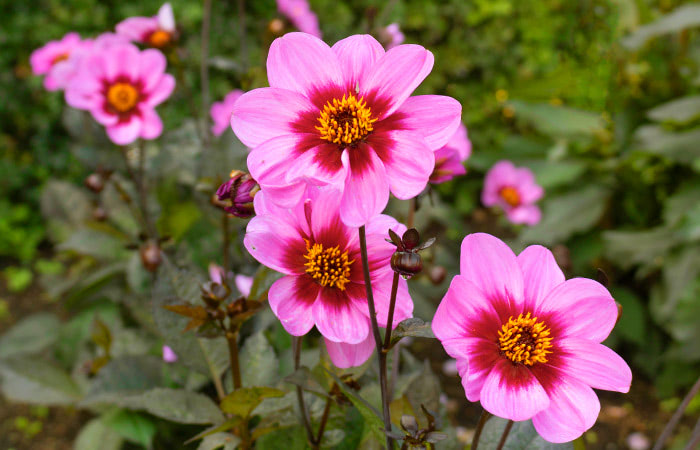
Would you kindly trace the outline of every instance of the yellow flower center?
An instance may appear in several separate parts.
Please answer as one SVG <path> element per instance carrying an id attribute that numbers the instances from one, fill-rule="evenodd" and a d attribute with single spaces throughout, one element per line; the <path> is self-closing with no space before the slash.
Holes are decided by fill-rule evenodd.
<path id="1" fill-rule="evenodd" d="M 148 36 L 148 42 L 152 47 L 160 48 L 166 46 L 171 40 L 171 33 L 163 30 L 156 30 Z"/>
<path id="2" fill-rule="evenodd" d="M 108 88 L 107 95 L 107 99 L 110 106 L 119 113 L 126 113 L 135 107 L 138 102 L 139 94 L 136 88 L 131 84 L 123 82 L 118 82 L 113 84 Z"/>
<path id="3" fill-rule="evenodd" d="M 320 138 L 339 145 L 352 145 L 363 139 L 373 131 L 373 123 L 378 120 L 372 117 L 372 112 L 362 97 L 358 99 L 351 92 L 340 99 L 336 98 L 326 103 L 318 118 L 319 126 L 315 127 L 320 133 Z"/>
<path id="4" fill-rule="evenodd" d="M 306 239 L 307 254 L 304 257 L 308 260 L 305 264 L 306 272 L 319 284 L 324 287 L 336 287 L 341 290 L 345 290 L 345 285 L 350 281 L 351 265 L 354 261 L 348 259 L 347 251 L 341 252 L 338 246 L 330 248 L 324 248 L 322 244 L 318 243 L 312 244 Z"/>
<path id="5" fill-rule="evenodd" d="M 550 329 L 541 321 L 538 322 L 538 317 L 531 318 L 529 311 L 526 315 L 521 314 L 516 318 L 511 316 L 498 332 L 499 338 L 500 353 L 515 363 L 519 363 L 531 366 L 537 363 L 547 363 L 547 354 L 551 353 L 552 343 L 551 344 Z"/>
<path id="6" fill-rule="evenodd" d="M 513 187 L 508 186 L 501 189 L 499 193 L 505 202 L 512 207 L 518 206 L 521 202 L 520 195 L 517 190 Z"/>
<path id="7" fill-rule="evenodd" d="M 68 59 L 70 55 L 67 53 L 63 53 L 54 57 L 51 62 L 51 65 L 54 65 L 62 61 L 64 61 Z"/>

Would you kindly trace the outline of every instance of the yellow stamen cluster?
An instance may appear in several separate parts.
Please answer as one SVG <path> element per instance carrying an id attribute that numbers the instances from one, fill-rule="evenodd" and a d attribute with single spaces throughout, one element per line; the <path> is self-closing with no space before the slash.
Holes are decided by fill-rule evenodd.
<path id="1" fill-rule="evenodd" d="M 107 100 L 110 106 L 119 113 L 126 113 L 135 107 L 139 99 L 139 94 L 136 88 L 131 84 L 123 82 L 118 82 L 113 84 L 108 88 L 107 95 Z"/>
<path id="2" fill-rule="evenodd" d="M 541 321 L 538 322 L 538 317 L 533 318 L 529 312 L 525 315 L 521 314 L 516 318 L 511 316 L 498 332 L 499 338 L 500 353 L 515 363 L 519 363 L 531 366 L 537 363 L 547 363 L 547 354 L 551 353 L 552 344 L 550 334 L 550 329 Z"/>
<path id="3" fill-rule="evenodd" d="M 499 193 L 505 202 L 512 207 L 516 207 L 516 206 L 520 205 L 521 201 L 520 195 L 518 191 L 513 187 L 508 186 L 501 189 Z"/>
<path id="4" fill-rule="evenodd" d="M 326 103 L 318 118 L 319 126 L 315 127 L 320 133 L 320 138 L 339 145 L 351 145 L 363 139 L 373 131 L 373 124 L 378 120 L 372 117 L 372 112 L 362 97 L 358 99 L 351 92 L 340 99 L 334 99 Z"/>
<path id="5" fill-rule="evenodd" d="M 307 239 L 306 243 L 307 253 L 304 257 L 308 260 L 305 264 L 306 272 L 319 284 L 324 287 L 335 287 L 341 290 L 345 290 L 345 285 L 350 281 L 351 265 L 354 261 L 348 259 L 347 251 L 341 252 L 338 246 L 324 249 L 323 245 L 319 243 L 311 244 Z"/>
<path id="6" fill-rule="evenodd" d="M 171 40 L 171 33 L 160 29 L 153 32 L 149 35 L 147 40 L 150 45 L 154 47 L 159 48 L 166 46 Z"/>

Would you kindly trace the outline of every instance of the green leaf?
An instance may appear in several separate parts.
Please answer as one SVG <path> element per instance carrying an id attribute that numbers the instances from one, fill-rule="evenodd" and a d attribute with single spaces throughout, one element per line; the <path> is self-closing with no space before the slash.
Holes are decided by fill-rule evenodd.
<path id="1" fill-rule="evenodd" d="M 251 336 L 244 342 L 240 351 L 240 358 L 241 374 L 243 385 L 247 386 L 262 385 L 268 385 L 278 380 L 277 368 L 279 367 L 279 362 L 272 347 L 263 333 L 259 332 Z"/>
<path id="2" fill-rule="evenodd" d="M 700 95 L 695 95 L 681 98 L 660 105 L 652 109 L 647 112 L 647 117 L 652 120 L 658 122 L 671 122 L 677 124 L 687 124 L 700 116 Z"/>
<path id="3" fill-rule="evenodd" d="M 63 240 L 76 228 L 91 218 L 92 212 L 92 206 L 86 192 L 68 182 L 55 180 L 49 180 L 45 185 L 42 191 L 40 201 L 42 214 L 49 223 L 49 231 L 52 238 L 55 242 L 59 242 Z"/>
<path id="4" fill-rule="evenodd" d="M 119 450 L 122 448 L 123 440 L 119 433 L 114 430 L 103 422 L 102 418 L 97 418 L 88 422 L 80 431 L 75 441 L 74 450 L 93 450 L 97 449 L 104 450 Z"/>
<path id="5" fill-rule="evenodd" d="M 273 283 L 283 276 L 281 274 L 261 265 L 255 275 L 248 298 L 260 301 L 264 301 L 267 292 Z"/>
<path id="6" fill-rule="evenodd" d="M 623 311 L 621 316 L 614 329 L 615 333 L 627 340 L 635 343 L 641 346 L 646 342 L 647 332 L 646 322 L 644 312 L 644 306 L 639 298 L 631 291 L 625 288 L 619 287 L 612 287 L 611 292 L 616 301 L 622 305 Z"/>
<path id="7" fill-rule="evenodd" d="M 543 134 L 552 137 L 573 137 L 590 136 L 604 128 L 604 122 L 599 114 L 562 106 L 556 106 L 546 103 L 531 103 L 518 100 L 514 100 L 508 103 L 514 109 L 516 117 L 526 121 Z"/>
<path id="8" fill-rule="evenodd" d="M 148 291 L 148 286 L 151 275 L 144 267 L 140 257 L 139 252 L 132 252 L 131 256 L 130 256 L 126 266 L 126 277 L 129 288 L 138 294 L 146 294 Z"/>
<path id="9" fill-rule="evenodd" d="M 112 414 L 108 414 L 104 416 L 104 423 L 119 434 L 120 436 L 128 441 L 136 443 L 148 448 L 152 448 L 152 442 L 157 430 L 154 421 L 146 415 L 126 410 L 119 410 Z"/>
<path id="10" fill-rule="evenodd" d="M 251 413 L 265 398 L 278 397 L 284 396 L 287 393 L 278 389 L 266 387 L 250 387 L 248 388 L 241 388 L 234 391 L 222 399 L 221 404 L 221 410 L 226 413 L 235 414 L 246 419 Z"/>
<path id="11" fill-rule="evenodd" d="M 93 380 L 83 403 L 88 404 L 105 402 L 110 403 L 123 394 L 141 392 L 165 385 L 166 381 L 163 373 L 164 364 L 160 359 L 152 356 L 127 356 L 114 359 L 101 369 Z"/>
<path id="12" fill-rule="evenodd" d="M 679 32 L 687 28 L 700 26 L 700 5 L 689 4 L 678 7 L 670 13 L 649 24 L 640 27 L 632 34 L 622 39 L 622 44 L 626 47 L 632 50 L 636 50 L 640 48 L 650 39 L 659 36 Z"/>
<path id="13" fill-rule="evenodd" d="M 328 397 L 326 390 L 315 377 L 315 375 L 305 366 L 301 366 L 299 369 L 284 378 L 284 381 L 298 386 L 307 391 L 324 397 Z"/>
<path id="14" fill-rule="evenodd" d="M 671 248 L 678 244 L 681 240 L 678 232 L 667 227 L 658 227 L 640 231 L 609 231 L 602 233 L 605 244 L 605 255 L 624 268 L 628 268 L 638 264 L 660 266 L 663 262 L 663 258 Z"/>
<path id="15" fill-rule="evenodd" d="M 89 228 L 80 228 L 71 234 L 69 238 L 56 248 L 60 251 L 69 251 L 77 253 L 81 255 L 87 255 L 98 259 L 111 260 L 118 260 L 126 256 L 125 242 L 113 235 L 104 232 Z"/>
<path id="16" fill-rule="evenodd" d="M 28 355 L 40 352 L 48 347 L 58 339 L 61 323 L 55 315 L 48 313 L 38 313 L 25 318 L 15 325 L 0 338 L 0 358 L 7 358 L 16 355 Z"/>
<path id="17" fill-rule="evenodd" d="M 430 322 L 426 322 L 419 318 L 409 318 L 400 322 L 393 331 L 391 337 L 391 346 L 393 346 L 404 337 L 410 336 L 412 337 L 435 338 L 434 334 L 433 334 Z"/>
<path id="18" fill-rule="evenodd" d="M 256 450 L 279 450 L 282 443 L 285 450 L 305 450 L 309 449 L 305 432 L 303 428 L 299 426 L 294 426 L 273 431 L 262 436 L 256 441 Z"/>
<path id="19" fill-rule="evenodd" d="M 538 184 L 542 186 L 546 191 L 553 188 L 565 185 L 569 185 L 584 173 L 586 167 L 585 163 L 576 161 L 548 161 L 537 160 L 533 161 L 528 161 L 523 164 L 531 169 L 534 173 Z"/>
<path id="20" fill-rule="evenodd" d="M 2 391 L 9 400 L 33 404 L 54 405 L 66 405 L 76 403 L 80 398 L 80 390 L 69 374 L 51 364 L 37 358 L 17 356 L 0 361 L 0 372 L 2 383 Z"/>
<path id="21" fill-rule="evenodd" d="M 368 428 L 367 428 L 374 437 L 382 441 L 385 439 L 384 431 L 384 424 L 379 412 L 366 400 L 360 396 L 341 381 L 335 374 L 329 371 L 329 375 L 334 379 L 337 385 L 343 393 L 353 404 L 361 414 Z"/>
<path id="22" fill-rule="evenodd" d="M 514 423 L 503 448 L 505 450 L 565 450 L 574 448 L 572 443 L 556 444 L 548 442 L 539 436 L 534 428 L 531 421 L 514 422 Z M 493 415 L 487 422 L 484 427 L 479 445 L 480 448 L 488 449 L 497 448 L 504 430 L 509 421 Z"/>
<path id="23" fill-rule="evenodd" d="M 197 448 L 197 450 L 213 450 L 223 448 L 223 450 L 235 450 L 240 442 L 240 438 L 230 433 L 219 432 L 205 437 Z"/>
<path id="24" fill-rule="evenodd" d="M 668 131 L 657 125 L 646 125 L 638 128 L 634 136 L 637 144 L 641 149 L 654 154 L 666 157 L 677 162 L 687 164 L 693 163 L 696 159 L 700 158 L 700 148 L 697 144 L 700 140 L 700 129 L 693 129 L 688 131 L 678 132 L 674 132 Z"/>

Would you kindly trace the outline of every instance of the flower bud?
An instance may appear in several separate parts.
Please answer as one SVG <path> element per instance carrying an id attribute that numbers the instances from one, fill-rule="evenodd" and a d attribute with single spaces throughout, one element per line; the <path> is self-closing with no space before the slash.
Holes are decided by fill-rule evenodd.
<path id="1" fill-rule="evenodd" d="M 393 270 L 403 276 L 409 278 L 418 273 L 422 270 L 422 261 L 421 257 L 418 253 L 397 251 L 392 256 L 390 262 L 392 270 Z"/>
<path id="2" fill-rule="evenodd" d="M 97 205 L 93 210 L 93 211 L 92 215 L 94 220 L 100 222 L 105 221 L 107 218 L 107 213 L 105 209 L 101 206 Z"/>
<path id="3" fill-rule="evenodd" d="M 98 193 L 102 191 L 104 187 L 104 180 L 101 174 L 97 173 L 92 173 L 85 178 L 84 183 L 87 188 L 96 193 Z"/>
<path id="4" fill-rule="evenodd" d="M 434 285 L 438 285 L 442 283 L 445 279 L 448 271 L 442 266 L 435 265 L 430 269 L 429 276 L 431 281 Z"/>
<path id="5" fill-rule="evenodd" d="M 225 211 L 237 217 L 244 218 L 250 217 L 254 214 L 253 199 L 259 188 L 257 182 L 247 173 L 235 170 L 231 174 L 231 178 L 219 187 L 216 193 L 219 201 L 223 203 L 220 205 Z"/>
<path id="6" fill-rule="evenodd" d="M 284 23 L 281 19 L 275 18 L 269 22 L 268 27 L 269 31 L 275 35 L 280 35 L 283 33 L 284 29 Z"/>
<path id="7" fill-rule="evenodd" d="M 148 240 L 140 249 L 140 255 L 143 266 L 150 272 L 155 272 L 161 263 L 162 261 L 161 250 L 157 242 L 152 240 Z"/>
<path id="8" fill-rule="evenodd" d="M 403 234 L 402 241 L 404 246 L 407 250 L 411 250 L 417 247 L 420 241 L 420 237 L 418 231 L 414 228 L 410 228 Z"/>

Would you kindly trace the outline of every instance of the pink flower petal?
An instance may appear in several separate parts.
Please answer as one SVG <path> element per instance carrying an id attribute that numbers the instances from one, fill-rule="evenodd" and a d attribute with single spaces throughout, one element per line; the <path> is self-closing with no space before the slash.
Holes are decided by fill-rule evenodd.
<path id="1" fill-rule="evenodd" d="M 246 297 L 248 297 L 254 281 L 253 277 L 242 275 L 236 275 L 234 278 L 234 282 L 240 294 Z"/>
<path id="2" fill-rule="evenodd" d="M 606 288 L 596 281 L 583 278 L 574 278 L 557 285 L 538 306 L 535 312 L 537 316 L 550 315 L 552 321 L 558 322 L 561 335 L 589 339 L 596 342 L 601 342 L 609 335 L 617 320 L 617 308 L 612 297 Z"/>
<path id="3" fill-rule="evenodd" d="M 327 339 L 337 342 L 342 342 L 352 344 L 358 344 L 365 340 L 370 332 L 367 313 L 360 310 L 344 291 L 334 288 L 322 288 L 318 299 L 313 306 L 313 319 L 320 333 Z"/>
<path id="4" fill-rule="evenodd" d="M 448 96 L 430 95 L 421 95 L 407 98 L 398 111 L 406 116 L 401 122 L 410 129 L 422 134 L 427 144 L 431 150 L 437 150 L 446 145 L 453 136 L 461 123 L 461 104 L 456 100 Z"/>
<path id="5" fill-rule="evenodd" d="M 262 186 L 268 185 L 277 186 L 284 186 L 289 184 L 286 179 L 286 174 L 294 159 L 293 150 L 298 138 L 294 135 L 284 135 L 265 141 L 263 144 L 252 150 L 247 159 L 248 168 L 252 176 Z"/>
<path id="6" fill-rule="evenodd" d="M 516 365 L 502 358 L 493 368 L 487 377 L 481 391 L 480 398 L 482 406 L 490 413 L 500 417 L 516 421 L 526 420 L 531 418 L 548 407 L 550 403 L 549 397 L 535 376 L 524 365 Z"/>
<path id="7" fill-rule="evenodd" d="M 508 218 L 512 223 L 517 224 L 535 225 L 541 221 L 541 212 L 539 207 L 535 205 L 523 205 L 513 208 L 506 208 L 506 214 Z"/>
<path id="8" fill-rule="evenodd" d="M 166 2 L 160 8 L 157 15 L 158 24 L 160 29 L 171 32 L 175 31 L 175 21 L 172 6 Z"/>
<path id="9" fill-rule="evenodd" d="M 153 32 L 157 30 L 159 26 L 156 18 L 148 17 L 131 17 L 133 18 L 128 18 L 117 24 L 115 28 L 117 33 L 126 37 L 133 41 L 140 42 L 144 42 L 144 39 Z"/>
<path id="10" fill-rule="evenodd" d="M 372 282 L 373 293 L 377 315 L 377 320 L 380 327 L 386 328 L 387 324 L 390 301 L 391 290 L 393 282 L 393 274 L 389 273 L 380 279 Z M 407 281 L 400 277 L 398 288 L 394 314 L 392 324 L 392 329 L 398 325 L 402 320 L 412 317 L 413 309 L 413 302 L 410 296 Z M 366 295 L 362 297 L 366 302 Z"/>
<path id="11" fill-rule="evenodd" d="M 524 288 L 524 296 L 527 307 L 525 309 L 534 310 L 536 304 L 541 303 L 548 294 L 558 285 L 564 282 L 565 278 L 563 273 L 557 264 L 551 251 L 544 247 L 537 245 L 532 245 L 523 250 L 517 257 L 518 264 L 523 274 Z"/>
<path id="12" fill-rule="evenodd" d="M 364 84 L 364 79 L 370 71 L 372 67 L 379 58 L 385 54 L 384 50 L 380 43 L 370 35 L 354 35 L 337 42 L 332 48 L 338 57 L 345 80 L 349 90 L 354 91 L 357 86 Z"/>
<path id="13" fill-rule="evenodd" d="M 305 97 L 299 93 L 284 89 L 274 88 L 259 88 L 246 93 L 239 98 L 234 107 L 231 117 L 231 125 L 237 137 L 247 146 L 253 148 L 272 138 L 292 133 L 293 129 L 292 124 L 302 112 L 314 110 L 313 104 Z"/>
<path id="14" fill-rule="evenodd" d="M 478 338 L 463 338 L 461 341 L 461 347 L 452 349 L 453 352 L 464 352 L 468 354 L 468 364 L 462 363 L 466 368 L 466 373 L 462 374 L 462 383 L 467 399 L 471 401 L 475 402 L 480 400 L 484 384 L 492 369 L 501 359 L 498 344 L 493 340 L 489 340 Z M 447 350 L 448 345 L 444 346 Z"/>
<path id="15" fill-rule="evenodd" d="M 435 154 L 427 145 L 420 135 L 405 131 L 393 131 L 372 137 L 371 145 L 379 144 L 387 148 L 391 148 L 388 158 L 383 160 L 389 180 L 391 192 L 399 199 L 410 199 L 421 193 L 426 186 L 435 164 Z"/>
<path id="16" fill-rule="evenodd" d="M 489 299 L 479 287 L 462 275 L 457 275 L 453 279 L 444 297 L 440 303 L 434 316 L 431 326 L 436 337 L 442 341 L 465 337 L 487 337 L 483 334 L 495 334 L 500 327 L 500 321 Z M 488 330 L 489 327 L 481 326 L 485 319 L 491 322 L 493 330 Z"/>
<path id="17" fill-rule="evenodd" d="M 295 336 L 300 336 L 308 333 L 314 324 L 313 308 L 315 304 L 320 303 L 317 299 L 320 292 L 320 286 L 305 276 L 288 276 L 276 281 L 271 287 L 268 295 L 270 306 L 273 312 L 280 320 L 286 331 Z"/>
<path id="18" fill-rule="evenodd" d="M 338 171 L 328 167 L 321 152 L 325 145 L 323 145 L 306 150 L 295 158 L 287 170 L 285 179 L 289 184 L 300 179 L 305 179 L 316 184 L 329 184 L 337 186 L 342 186 L 347 176 L 347 171 L 346 167 L 341 166 Z"/>
<path id="19" fill-rule="evenodd" d="M 550 402 L 549 407 L 538 413 L 533 418 L 533 425 L 542 438 L 548 441 L 556 443 L 568 442 L 576 439 L 593 426 L 598 416 L 600 409 L 600 404 L 598 398 L 593 390 L 583 383 L 572 380 L 562 380 L 549 393 Z"/>
<path id="20" fill-rule="evenodd" d="M 120 77 L 124 77 L 133 82 L 138 79 L 138 73 L 140 65 L 140 53 L 137 47 L 132 44 L 121 44 L 109 49 L 109 53 L 105 55 L 104 61 L 106 65 L 105 70 L 107 81 L 112 82 L 116 81 Z"/>
<path id="21" fill-rule="evenodd" d="M 145 101 L 147 105 L 154 107 L 165 101 L 172 93 L 175 87 L 175 80 L 173 76 L 169 74 L 164 74 L 156 85 L 152 91 L 148 92 L 148 96 Z"/>
<path id="22" fill-rule="evenodd" d="M 562 358 L 565 364 L 561 369 L 567 375 L 573 377 L 593 388 L 628 393 L 632 379 L 632 373 L 626 362 L 612 350 L 601 344 L 578 338 L 568 338 L 559 341 L 558 345 L 563 351 Z"/>
<path id="23" fill-rule="evenodd" d="M 372 333 L 368 333 L 367 339 L 358 344 L 351 344 L 340 342 L 334 342 L 324 338 L 324 340 L 330 359 L 335 366 L 343 369 L 362 365 L 370 358 L 375 348 L 375 343 Z"/>
<path id="24" fill-rule="evenodd" d="M 329 86 L 342 86 L 343 80 L 339 61 L 335 53 L 322 40 L 305 33 L 294 32 L 285 35 L 275 40 L 270 47 L 267 62 L 267 70 L 270 87 L 282 88 L 310 95 Z"/>
<path id="25" fill-rule="evenodd" d="M 220 266 L 214 263 L 210 263 L 208 267 L 209 276 L 211 281 L 218 284 L 223 284 L 225 276 L 224 269 Z"/>
<path id="26" fill-rule="evenodd" d="M 143 123 L 140 136 L 144 139 L 154 139 L 160 136 L 163 130 L 163 124 L 159 116 L 154 109 L 146 107 L 140 109 Z"/>
<path id="27" fill-rule="evenodd" d="M 247 227 L 244 241 L 244 245 L 250 254 L 258 261 L 264 265 L 284 274 L 293 275 L 299 275 L 304 273 L 303 260 L 306 246 L 302 238 L 294 227 L 282 218 L 271 215 L 260 215 L 252 218 Z M 298 258 L 295 262 L 289 258 L 290 250 L 296 250 Z"/>
<path id="28" fill-rule="evenodd" d="M 109 138 L 117 145 L 126 145 L 135 141 L 139 136 L 142 126 L 142 121 L 137 115 L 133 115 L 125 122 L 119 122 L 114 125 L 107 126 L 106 131 Z"/>
<path id="29" fill-rule="evenodd" d="M 341 202 L 341 218 L 347 226 L 361 226 L 365 224 L 373 217 L 381 213 L 388 203 L 389 195 L 389 186 L 385 169 L 382 162 L 373 151 L 366 152 L 370 161 L 360 169 L 351 166 L 352 158 L 349 154 L 349 150 L 345 149 L 342 155 L 343 166 L 350 171 L 346 179 L 345 186 Z"/>
<path id="30" fill-rule="evenodd" d="M 161 81 L 166 68 L 166 59 L 162 52 L 154 49 L 147 49 L 140 53 L 139 77 L 143 84 L 143 89 L 147 92 L 151 92 Z"/>
<path id="31" fill-rule="evenodd" d="M 523 304 L 523 277 L 515 255 L 509 247 L 496 237 L 483 233 L 475 233 L 466 236 L 462 243 L 461 249 L 460 270 L 462 275 L 473 283 L 494 303 L 502 304 L 512 311 L 517 311 Z"/>
<path id="32" fill-rule="evenodd" d="M 382 118 L 387 117 L 397 110 L 432 70 L 434 58 L 431 52 L 418 45 L 400 45 L 386 52 L 374 65 L 370 73 L 366 76 L 364 85 L 360 86 L 362 95 L 372 94 L 381 99 L 386 99 L 387 103 L 386 109 L 380 113 Z"/>

